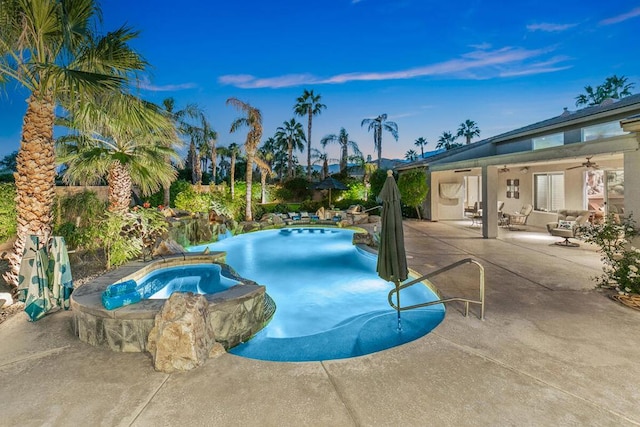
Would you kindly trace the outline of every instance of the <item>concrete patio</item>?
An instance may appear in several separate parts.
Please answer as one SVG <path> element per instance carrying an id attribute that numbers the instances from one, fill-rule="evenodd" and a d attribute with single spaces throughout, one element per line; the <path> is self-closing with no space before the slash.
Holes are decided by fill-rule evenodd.
<path id="1" fill-rule="evenodd" d="M 0 325 L 0 425 L 13 426 L 173 426 L 177 425 L 264 426 L 479 426 L 640 425 L 640 333 L 640 313 L 616 303 L 594 288 L 592 277 L 601 274 L 599 256 L 592 247 L 566 248 L 552 245 L 557 239 L 542 233 L 501 231 L 498 239 L 485 239 L 468 223 L 406 221 L 405 240 L 411 268 L 424 274 L 469 256 L 478 259 L 485 266 L 487 291 L 486 321 L 477 319 L 477 306 L 466 319 L 459 303 L 449 305 L 445 321 L 430 334 L 404 346 L 358 358 L 313 363 L 280 363 L 257 361 L 226 354 L 193 371 L 168 375 L 154 371 L 148 354 L 116 353 L 83 344 L 71 332 L 71 312 L 56 313 L 31 324 L 22 313 Z M 470 265 L 433 281 L 445 295 L 473 295 L 477 274 Z"/>

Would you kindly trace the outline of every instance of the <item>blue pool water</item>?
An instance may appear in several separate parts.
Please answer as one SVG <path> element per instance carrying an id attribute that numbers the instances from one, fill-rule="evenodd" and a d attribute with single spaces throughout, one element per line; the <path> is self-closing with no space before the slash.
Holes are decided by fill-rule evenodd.
<path id="1" fill-rule="evenodd" d="M 159 290 L 150 296 L 149 299 L 167 299 L 174 292 L 190 292 L 198 294 L 210 294 L 223 291 L 239 283 L 238 281 L 230 279 L 221 275 L 221 266 L 214 264 L 194 264 L 192 265 L 187 265 L 164 268 L 153 271 L 142 278 L 139 282 L 139 286 L 148 286 Z"/>
<path id="2" fill-rule="evenodd" d="M 402 331 L 398 331 L 396 311 L 388 305 L 387 295 L 394 285 L 379 278 L 376 272 L 376 257 L 359 249 L 352 244 L 353 230 L 311 228 L 307 229 L 288 229 L 263 231 L 246 234 L 214 243 L 190 248 L 192 252 L 203 251 L 207 246 L 213 251 L 226 251 L 228 264 L 242 276 L 266 286 L 267 292 L 275 301 L 277 308 L 272 321 L 251 340 L 232 349 L 231 353 L 255 359 L 279 361 L 315 361 L 353 357 L 378 351 L 405 343 L 423 336 L 437 326 L 444 318 L 443 304 L 402 312 Z M 405 306 L 417 303 L 436 300 L 437 296 L 426 286 L 418 285 L 401 291 L 401 304 Z"/>

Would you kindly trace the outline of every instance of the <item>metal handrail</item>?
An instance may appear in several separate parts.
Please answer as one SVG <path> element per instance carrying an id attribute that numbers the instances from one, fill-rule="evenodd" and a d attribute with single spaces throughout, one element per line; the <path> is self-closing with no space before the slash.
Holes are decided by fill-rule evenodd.
<path id="1" fill-rule="evenodd" d="M 392 289 L 388 295 L 388 301 L 391 307 L 398 310 L 398 307 L 393 302 L 393 294 L 401 290 L 436 276 L 440 274 L 458 267 L 465 264 L 475 264 L 479 269 L 479 300 L 475 300 L 459 297 L 446 298 L 435 301 L 408 306 L 399 308 L 402 311 L 434 305 L 442 303 L 457 301 L 465 302 L 465 312 L 464 316 L 467 317 L 469 310 L 469 303 L 479 304 L 481 307 L 479 319 L 484 320 L 485 304 L 485 277 L 484 268 L 479 262 L 472 258 L 466 258 L 427 274 L 420 277 L 407 283 L 403 283 L 397 288 Z"/>

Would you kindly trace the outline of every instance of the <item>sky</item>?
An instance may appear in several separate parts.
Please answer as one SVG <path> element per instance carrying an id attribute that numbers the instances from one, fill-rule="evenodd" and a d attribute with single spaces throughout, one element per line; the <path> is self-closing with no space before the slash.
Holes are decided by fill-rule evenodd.
<path id="1" fill-rule="evenodd" d="M 404 158 L 408 149 L 421 150 L 413 144 L 421 136 L 429 142 L 424 151 L 434 150 L 439 136 L 446 130 L 455 133 L 463 120 L 475 120 L 482 133 L 474 142 L 561 114 L 565 107 L 575 111 L 575 97 L 584 92 L 584 85 L 596 86 L 612 75 L 624 76 L 635 85 L 633 92 L 640 93 L 640 6 L 637 1 L 565 0 L 480 1 L 374 0 L 330 0 L 316 1 L 268 0 L 222 1 L 102 0 L 103 33 L 125 25 L 141 32 L 130 44 L 150 62 L 150 71 L 141 75 L 140 97 L 156 103 L 173 96 L 178 109 L 194 103 L 203 109 L 218 134 L 218 146 L 244 142 L 246 132 L 229 134 L 230 123 L 241 114 L 224 103 L 230 97 L 236 97 L 263 111 L 264 140 L 275 133 L 277 127 L 294 117 L 293 106 L 304 89 L 315 90 L 327 108 L 313 119 L 312 146 L 320 149 L 319 139 L 328 134 L 337 134 L 343 126 L 362 151 L 375 159 L 373 136 L 360 122 L 384 113 L 398 125 L 399 140 L 384 132 L 382 154 L 386 158 Z M 28 94 L 11 81 L 0 89 L 0 158 L 18 149 Z M 336 146 L 326 148 L 330 157 L 337 158 L 340 152 Z M 306 154 L 299 153 L 300 164 L 306 165 Z M 307 117 L 297 119 L 307 131 Z"/>

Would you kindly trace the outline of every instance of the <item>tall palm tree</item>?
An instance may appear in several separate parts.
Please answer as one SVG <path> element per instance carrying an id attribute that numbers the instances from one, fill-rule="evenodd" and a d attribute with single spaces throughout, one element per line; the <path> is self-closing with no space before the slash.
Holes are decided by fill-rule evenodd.
<path id="1" fill-rule="evenodd" d="M 477 125 L 475 121 L 468 119 L 464 121 L 466 122 L 461 123 L 458 129 L 457 133 L 457 137 L 462 137 L 463 135 L 466 139 L 466 145 L 470 144 L 473 137 L 480 137 L 480 130 Z"/>
<path id="2" fill-rule="evenodd" d="M 235 107 L 245 114 L 245 115 L 234 120 L 229 131 L 233 133 L 245 126 L 249 127 L 245 143 L 245 150 L 247 158 L 246 175 L 246 199 L 245 218 L 248 222 L 253 220 L 252 213 L 252 178 L 254 159 L 256 151 L 260 143 L 263 131 L 262 124 L 262 116 L 260 110 L 247 103 L 232 97 L 226 100 L 226 104 Z"/>
<path id="3" fill-rule="evenodd" d="M 428 143 L 428 141 L 423 137 L 419 137 L 414 143 L 415 146 L 420 147 L 421 151 L 421 158 L 424 158 L 424 148 Z"/>
<path id="4" fill-rule="evenodd" d="M 138 34 L 125 26 L 101 36 L 94 34 L 97 18 L 102 14 L 94 0 L 33 0 L 28 1 L 0 1 L 0 82 L 14 80 L 28 91 L 27 109 L 23 121 L 21 141 L 17 161 L 16 183 L 17 237 L 9 262 L 10 269 L 5 276 L 7 283 L 17 287 L 19 268 L 26 239 L 29 234 L 39 235 L 45 242 L 49 239 L 52 229 L 56 166 L 53 132 L 56 105 L 65 100 L 78 99 L 86 95 L 106 91 L 118 91 L 124 88 L 132 75 L 146 67 L 146 62 L 127 44 Z"/>
<path id="5" fill-rule="evenodd" d="M 178 160 L 179 156 L 175 149 L 178 140 L 175 128 L 169 116 L 158 107 L 129 95 L 115 93 L 110 96 L 84 102 L 76 107 L 73 112 L 58 121 L 72 132 L 58 139 L 57 147 L 60 160 L 67 165 L 63 178 L 69 183 L 94 184 L 106 177 L 108 185 L 109 212 L 123 213 L 128 211 L 134 184 L 141 189 L 143 195 L 151 194 L 163 186 L 169 185 L 177 176 L 176 170 L 167 159 Z"/>
<path id="6" fill-rule="evenodd" d="M 330 143 L 335 143 L 339 144 L 341 150 L 340 163 L 340 172 L 345 173 L 347 169 L 348 159 L 349 155 L 348 153 L 348 149 L 351 148 L 353 152 L 353 155 L 357 155 L 361 154 L 361 153 L 356 142 L 349 140 L 349 136 L 345 129 L 341 128 L 338 135 L 334 134 L 327 135 L 321 139 L 321 144 L 323 148 Z"/>
<path id="7" fill-rule="evenodd" d="M 303 141 L 305 141 L 305 137 L 302 125 L 293 118 L 289 121 L 283 122 L 283 126 L 278 127 L 274 136 L 278 144 L 282 147 L 286 147 L 288 156 L 288 161 L 287 174 L 289 178 L 293 177 L 293 151 L 304 151 L 304 146 Z"/>
<path id="8" fill-rule="evenodd" d="M 436 149 L 445 148 L 443 149 L 448 150 L 462 146 L 462 144 L 455 142 L 457 137 L 450 132 L 444 131 L 438 140 L 438 144 L 436 145 Z"/>
<path id="9" fill-rule="evenodd" d="M 256 165 L 260 171 L 261 183 L 261 203 L 264 204 L 267 202 L 266 197 L 266 180 L 268 176 L 272 174 L 272 171 L 267 159 L 268 158 L 263 157 L 264 153 L 259 149 L 254 159 Z"/>
<path id="10" fill-rule="evenodd" d="M 230 143 L 228 147 L 224 148 L 223 151 L 230 159 L 229 173 L 230 183 L 230 192 L 232 200 L 235 196 L 235 172 L 236 162 L 237 158 L 240 153 L 240 146 L 235 143 Z"/>
<path id="11" fill-rule="evenodd" d="M 418 157 L 416 152 L 412 148 L 405 153 L 405 159 L 411 161 L 415 161 L 417 158 Z"/>
<path id="12" fill-rule="evenodd" d="M 361 121 L 361 126 L 368 126 L 368 131 L 374 130 L 374 147 L 377 151 L 377 166 L 380 167 L 382 155 L 381 153 L 382 147 L 382 130 L 389 132 L 397 142 L 398 138 L 398 128 L 396 123 L 387 120 L 387 114 L 382 114 L 374 118 L 366 118 Z"/>
<path id="13" fill-rule="evenodd" d="M 312 121 L 312 117 L 316 115 L 320 115 L 323 109 L 326 109 L 326 106 L 320 102 L 321 98 L 320 94 L 315 95 L 313 90 L 304 89 L 303 94 L 298 98 L 294 107 L 294 113 L 299 116 L 303 117 L 307 114 L 308 118 L 308 125 L 306 141 L 307 141 L 307 176 L 309 180 L 311 177 L 311 143 Z"/>
<path id="14" fill-rule="evenodd" d="M 312 154 L 313 164 L 322 163 L 321 174 L 321 180 L 323 180 L 329 176 L 329 168 L 328 163 L 330 160 L 327 153 L 314 148 L 312 148 Z"/>

